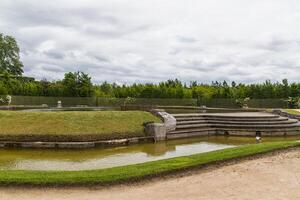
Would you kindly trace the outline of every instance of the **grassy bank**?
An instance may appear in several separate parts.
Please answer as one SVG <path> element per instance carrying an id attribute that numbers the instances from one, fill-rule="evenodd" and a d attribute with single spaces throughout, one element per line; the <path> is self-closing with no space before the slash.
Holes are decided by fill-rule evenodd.
<path id="1" fill-rule="evenodd" d="M 278 149 L 300 146 L 300 142 L 292 141 L 287 142 L 278 142 L 255 144 L 211 152 L 176 158 L 139 164 L 100 170 L 80 171 L 62 171 L 58 172 L 52 171 L 0 171 L 0 185 L 35 185 L 39 186 L 56 185 L 79 185 L 98 184 L 102 185 L 129 181 L 142 179 L 150 176 L 154 176 L 200 166 L 221 161 L 245 157 Z"/>
<path id="2" fill-rule="evenodd" d="M 296 110 L 292 109 L 284 109 L 284 111 L 290 114 L 297 115 L 299 115 L 300 117 L 300 112 Z"/>
<path id="3" fill-rule="evenodd" d="M 82 112 L 78 111 L 72 112 L 31 112 L 9 111 L 0 111 L 0 140 L 27 141 L 84 141 L 97 140 L 112 139 L 145 136 L 143 129 L 143 122 L 153 121 L 157 122 L 161 120 L 147 112 L 137 111 L 96 111 Z"/>

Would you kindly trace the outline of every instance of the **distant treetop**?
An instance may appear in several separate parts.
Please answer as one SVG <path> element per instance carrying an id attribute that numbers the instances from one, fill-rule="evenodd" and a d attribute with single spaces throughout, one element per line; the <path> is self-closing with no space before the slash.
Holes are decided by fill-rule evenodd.
<path id="1" fill-rule="evenodd" d="M 20 58 L 19 54 L 20 50 L 16 41 L 12 36 L 7 36 L 0 33 L 0 74 L 2 74 L 5 72 L 7 72 L 13 75 L 20 76 L 22 75 L 23 71 L 23 64 L 20 60 Z"/>

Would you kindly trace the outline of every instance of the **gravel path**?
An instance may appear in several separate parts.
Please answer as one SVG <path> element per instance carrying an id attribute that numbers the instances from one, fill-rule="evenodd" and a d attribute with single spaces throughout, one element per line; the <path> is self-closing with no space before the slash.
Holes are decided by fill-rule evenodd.
<path id="1" fill-rule="evenodd" d="M 95 199 L 108 200 L 131 200 L 135 199 L 140 200 L 144 199 L 169 200 L 179 199 L 192 200 L 196 199 L 207 200 L 244 200 L 248 199 L 263 200 L 300 200 L 300 149 L 295 149 L 287 152 L 283 152 L 270 156 L 266 156 L 253 160 L 247 160 L 242 162 L 213 169 L 201 170 L 195 171 L 185 176 L 162 179 L 156 179 L 145 183 L 117 186 L 106 188 L 45 188 L 41 189 L 35 188 L 0 188 L 0 200 L 32 200 L 36 199 L 41 200 L 74 200 L 78 199 L 83 200 L 91 200 Z"/>

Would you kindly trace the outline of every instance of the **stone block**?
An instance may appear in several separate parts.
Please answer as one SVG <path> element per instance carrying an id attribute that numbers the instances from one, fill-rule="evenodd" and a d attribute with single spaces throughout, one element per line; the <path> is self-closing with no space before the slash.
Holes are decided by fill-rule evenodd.
<path id="1" fill-rule="evenodd" d="M 149 135 L 153 136 L 155 141 L 161 141 L 166 140 L 166 135 L 167 131 L 165 130 L 167 130 L 165 125 L 161 123 L 151 123 L 146 125 L 145 130 Z"/>
<path id="2" fill-rule="evenodd" d="M 172 115 L 166 112 L 162 109 L 154 109 L 152 110 L 151 111 L 151 112 L 162 119 L 165 127 L 166 127 L 166 132 L 174 131 L 176 129 L 176 125 L 177 123 L 176 118 Z"/>

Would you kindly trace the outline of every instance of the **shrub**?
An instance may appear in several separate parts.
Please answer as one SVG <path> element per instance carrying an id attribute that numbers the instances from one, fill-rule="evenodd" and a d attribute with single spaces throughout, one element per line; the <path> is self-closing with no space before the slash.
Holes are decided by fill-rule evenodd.
<path id="1" fill-rule="evenodd" d="M 4 98 L 0 98 L 0 104 L 10 105 L 11 103 L 12 97 L 10 95 L 6 95 L 6 97 Z"/>
<path id="2" fill-rule="evenodd" d="M 300 98 L 298 97 L 289 97 L 289 98 L 285 100 L 287 102 L 288 108 L 300 108 Z"/>
<path id="3" fill-rule="evenodd" d="M 250 100 L 250 99 L 248 96 L 247 98 L 241 99 L 236 99 L 236 101 L 235 101 L 238 106 L 242 108 L 248 108 L 248 103 Z"/>

